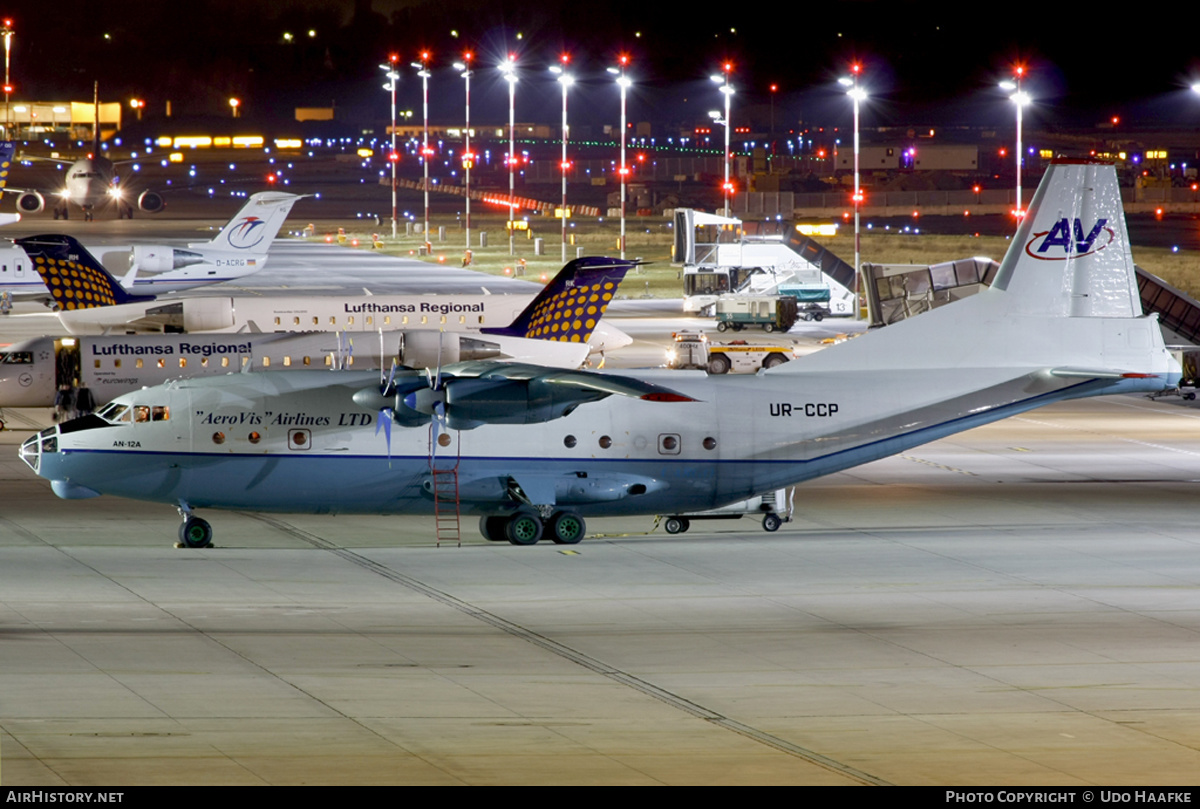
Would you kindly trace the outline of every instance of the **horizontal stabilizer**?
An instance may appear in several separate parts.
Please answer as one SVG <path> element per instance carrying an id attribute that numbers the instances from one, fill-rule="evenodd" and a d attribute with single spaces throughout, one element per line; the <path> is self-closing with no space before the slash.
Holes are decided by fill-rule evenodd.
<path id="1" fill-rule="evenodd" d="M 1085 379 L 1133 379 L 1154 378 L 1160 374 L 1125 371 L 1110 369 L 1068 368 L 1056 368 L 1049 371 L 1052 376 L 1060 378 Z"/>

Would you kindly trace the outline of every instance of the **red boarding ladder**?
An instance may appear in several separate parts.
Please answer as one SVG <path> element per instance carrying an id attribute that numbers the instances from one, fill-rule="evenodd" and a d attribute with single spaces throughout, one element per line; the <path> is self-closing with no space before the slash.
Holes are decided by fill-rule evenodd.
<path id="1" fill-rule="evenodd" d="M 434 447 L 434 424 L 430 424 L 430 443 L 431 453 L 429 459 L 435 510 L 436 546 L 440 547 L 443 543 L 452 543 L 461 548 L 460 513 L 460 506 L 458 480 L 458 469 L 461 458 L 460 444 L 457 448 L 453 466 L 440 468 L 436 465 L 437 457 Z M 450 436 L 448 432 L 440 434 Z"/>

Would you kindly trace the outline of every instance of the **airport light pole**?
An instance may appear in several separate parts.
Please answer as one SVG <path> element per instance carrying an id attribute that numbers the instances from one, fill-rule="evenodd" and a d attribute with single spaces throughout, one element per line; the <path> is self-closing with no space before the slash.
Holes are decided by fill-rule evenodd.
<path id="1" fill-rule="evenodd" d="M 4 40 L 5 62 L 4 84 L 3 88 L 5 95 L 5 118 L 4 129 L 5 137 L 8 137 L 8 132 L 10 125 L 10 97 L 13 91 L 13 87 L 10 80 L 10 69 L 11 47 L 12 38 L 14 34 L 13 23 L 11 19 L 5 18 L 0 29 L 0 34 Z"/>
<path id="2" fill-rule="evenodd" d="M 515 85 L 518 80 L 516 73 L 515 55 L 510 53 L 507 59 L 499 66 L 504 78 L 508 82 L 509 90 L 509 200 L 508 204 L 509 212 L 508 226 L 509 236 L 510 256 L 515 256 L 515 239 L 514 216 L 515 194 L 515 169 L 516 165 L 515 148 Z"/>
<path id="3" fill-rule="evenodd" d="M 423 94 L 423 136 L 422 153 L 423 175 L 424 209 L 424 251 L 426 255 L 432 255 L 432 247 L 429 230 L 429 164 L 431 152 L 429 145 L 429 121 L 428 80 L 431 75 L 427 67 L 430 56 L 429 51 L 422 51 L 420 55 L 420 62 L 414 62 L 409 65 L 418 69 L 418 76 L 422 78 Z"/>
<path id="4" fill-rule="evenodd" d="M 393 239 L 398 238 L 398 213 L 396 169 L 398 160 L 396 149 L 396 123 L 397 117 L 396 92 L 399 75 L 395 70 L 400 56 L 394 53 L 389 55 L 389 64 L 378 65 L 384 72 L 388 81 L 382 88 L 390 93 L 391 103 L 390 107 L 391 115 L 391 149 L 389 155 L 389 161 L 391 165 L 391 195 L 392 209 L 391 222 Z"/>
<path id="5" fill-rule="evenodd" d="M 731 216 L 731 196 L 732 192 L 731 179 L 731 98 L 734 92 L 729 80 L 733 66 L 731 62 L 725 62 L 722 67 L 723 75 L 713 75 L 709 78 L 714 82 L 721 85 L 720 91 L 724 96 L 724 123 L 725 127 L 724 154 L 724 180 L 723 184 L 724 214 L 727 218 Z"/>
<path id="6" fill-rule="evenodd" d="M 1014 213 L 1018 223 L 1023 219 L 1021 174 L 1023 159 L 1023 143 L 1022 139 L 1023 117 L 1023 107 L 1030 103 L 1030 97 L 1022 91 L 1021 84 L 1025 70 L 1024 66 L 1017 65 L 1014 69 L 1014 80 L 1000 83 L 1000 89 L 1013 93 L 1010 97 L 1016 107 L 1016 183 L 1015 196 L 1016 204 Z"/>
<path id="7" fill-rule="evenodd" d="M 620 257 L 623 261 L 626 256 L 626 207 L 627 193 L 626 182 L 629 171 L 626 162 L 627 95 L 627 90 L 632 84 L 625 72 L 631 58 L 626 54 L 620 54 L 619 59 L 619 67 L 609 67 L 606 71 L 617 76 L 616 80 L 620 90 L 620 160 L 618 172 L 620 179 L 620 232 L 619 241 Z"/>
<path id="8" fill-rule="evenodd" d="M 569 167 L 567 151 L 569 133 L 567 112 L 568 94 L 568 88 L 573 84 L 574 78 L 565 71 L 570 59 L 569 54 L 563 53 L 560 57 L 561 66 L 551 66 L 549 70 L 557 75 L 557 81 L 561 84 L 562 92 L 562 151 L 560 167 L 562 174 L 561 199 L 561 207 L 560 211 L 562 239 L 562 251 L 561 260 L 565 264 L 567 260 L 567 175 Z"/>
<path id="9" fill-rule="evenodd" d="M 465 174 L 465 216 L 466 252 L 464 266 L 470 263 L 469 259 L 471 243 L 470 239 L 471 217 L 470 174 L 473 163 L 474 156 L 470 148 L 470 80 L 472 73 L 470 67 L 473 56 L 472 51 L 464 51 L 463 56 L 463 61 L 454 63 L 455 69 L 459 70 L 461 76 L 465 82 L 465 114 L 464 147 L 462 158 Z"/>
<path id="10" fill-rule="evenodd" d="M 861 319 L 861 307 L 859 302 L 861 287 L 861 247 L 860 208 L 863 197 L 860 182 L 860 103 L 867 98 L 865 91 L 859 85 L 859 77 L 861 73 L 861 64 L 855 62 L 851 67 L 851 76 L 839 79 L 839 83 L 850 88 L 847 92 L 853 103 L 853 135 L 854 181 L 853 201 L 854 207 L 854 264 L 855 278 L 854 317 L 856 321 Z"/>

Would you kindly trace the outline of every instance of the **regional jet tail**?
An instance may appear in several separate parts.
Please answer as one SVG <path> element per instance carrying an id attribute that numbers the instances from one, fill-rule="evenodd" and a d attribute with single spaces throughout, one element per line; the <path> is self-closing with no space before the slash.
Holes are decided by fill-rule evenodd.
<path id="1" fill-rule="evenodd" d="M 49 234 L 18 239 L 14 241 L 28 256 L 51 297 L 61 310 L 76 310 L 144 303 L 154 300 L 153 297 L 132 295 L 121 286 L 77 240 L 70 236 L 61 234 Z"/>
<path id="2" fill-rule="evenodd" d="M 280 192 L 261 192 L 252 195 L 244 206 L 222 229 L 217 236 L 208 242 L 189 244 L 187 249 L 158 245 L 133 246 L 130 260 L 131 277 L 123 284 L 128 288 L 159 294 L 241 278 L 259 271 L 266 265 L 269 249 L 291 209 L 302 196 Z"/>

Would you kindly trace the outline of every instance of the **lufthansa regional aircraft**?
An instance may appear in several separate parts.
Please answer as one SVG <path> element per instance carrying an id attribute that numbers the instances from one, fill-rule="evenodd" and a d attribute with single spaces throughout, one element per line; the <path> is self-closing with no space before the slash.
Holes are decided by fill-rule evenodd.
<path id="1" fill-rule="evenodd" d="M 217 297 L 185 298 L 169 302 L 129 295 L 80 244 L 68 236 L 22 238 L 15 242 L 25 249 L 59 307 L 58 318 L 71 335 L 149 332 L 182 332 L 259 333 L 285 331 L 335 331 L 356 332 L 438 330 L 497 333 L 493 324 L 513 324 L 521 317 L 532 296 L 525 294 L 456 294 L 278 297 Z M 545 331 L 534 336 L 553 339 L 566 334 L 568 341 L 578 342 L 585 327 L 591 336 L 587 341 L 592 351 L 609 351 L 629 345 L 633 339 L 616 328 L 598 321 L 603 309 L 587 305 L 574 323 L 557 320 L 540 326 Z M 620 265 L 631 268 L 632 263 L 586 257 L 569 263 L 550 284 L 574 285 L 574 268 Z M 615 293 L 616 282 L 600 292 L 605 305 Z"/>
<path id="2" fill-rule="evenodd" d="M 458 506 L 480 518 L 485 537 L 531 545 L 546 531 L 556 542 L 574 543 L 584 535 L 584 516 L 680 513 L 709 509 L 895 454 L 921 444 L 1058 401 L 1108 394 L 1156 391 L 1177 384 L 1181 369 L 1165 349 L 1156 316 L 1142 316 L 1115 168 L 1093 160 L 1058 160 L 1051 163 L 991 287 L 974 296 L 749 377 L 669 371 L 614 375 L 481 361 L 445 367 L 436 375 L 413 372 L 392 375 L 381 385 L 373 374 L 286 371 L 173 382 L 120 397 L 96 414 L 50 428 L 24 442 L 19 455 L 64 498 L 109 494 L 171 504 L 182 512 L 181 542 L 195 547 L 209 544 L 213 530 L 193 509 L 212 508 L 291 512 L 433 514 L 436 473 L 456 474 Z M 863 379 L 886 395 L 865 394 Z"/>
<path id="3" fill-rule="evenodd" d="M 190 243 L 186 249 L 162 245 L 138 245 L 128 248 L 130 267 L 123 279 L 110 281 L 134 296 L 154 296 L 239 279 L 259 271 L 266 265 L 269 249 L 294 204 L 302 196 L 280 192 L 261 192 L 252 195 L 238 212 L 211 241 Z M 56 250 L 86 252 L 74 239 L 60 234 L 17 240 L 15 247 L 0 250 L 0 312 L 9 313 L 14 300 L 51 300 L 52 296 L 28 253 L 28 246 L 44 243 Z"/>
<path id="4" fill-rule="evenodd" d="M 0 407 L 49 407 L 61 389 L 87 388 L 96 402 L 106 403 L 116 396 L 177 378 L 223 375 L 234 372 L 292 368 L 325 368 L 343 370 L 385 369 L 394 363 L 407 368 L 430 368 L 470 360 L 501 359 L 567 369 L 577 368 L 588 358 L 588 341 L 605 311 L 612 294 L 634 262 L 594 258 L 571 261 L 508 326 L 461 333 L 428 329 L 358 333 L 357 338 L 340 332 L 277 332 L 257 334 L 156 334 L 36 338 L 0 348 Z M 572 328 L 582 297 L 594 297 L 592 316 L 579 318 L 579 329 Z M 556 331 L 543 328 L 544 322 L 564 321 L 563 312 L 572 312 L 571 324 Z"/>

